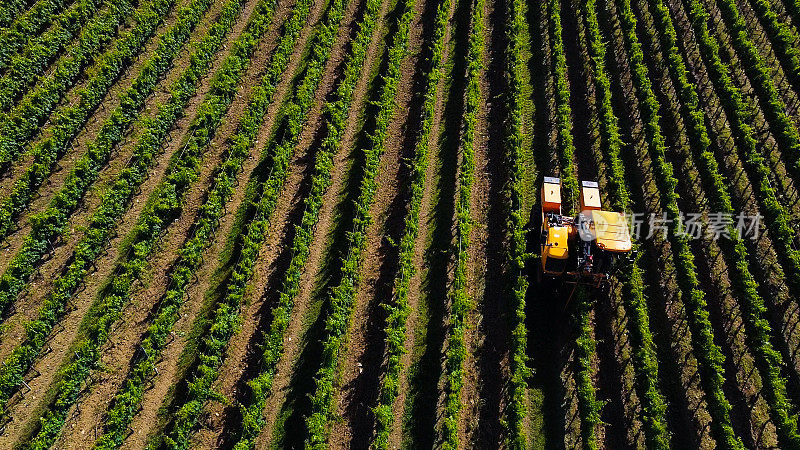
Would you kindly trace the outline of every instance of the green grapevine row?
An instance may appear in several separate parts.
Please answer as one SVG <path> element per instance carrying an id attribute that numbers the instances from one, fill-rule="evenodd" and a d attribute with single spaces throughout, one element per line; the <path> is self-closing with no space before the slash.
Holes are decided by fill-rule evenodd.
<path id="1" fill-rule="evenodd" d="M 57 63 L 51 74 L 38 83 L 8 112 L 0 115 L 0 170 L 5 171 L 10 165 L 24 150 L 27 143 L 39 132 L 41 127 L 62 99 L 68 89 L 72 87 L 84 70 L 98 54 L 101 50 L 117 33 L 119 25 L 132 13 L 133 6 L 129 0 L 118 2 L 111 2 L 107 9 L 93 18 L 83 29 L 78 40 L 65 50 L 66 56 Z M 37 76 L 45 67 L 36 68 L 36 62 L 25 59 L 19 62 L 21 72 L 27 72 L 33 68 L 33 74 Z M 148 0 L 135 14 L 140 15 L 148 11 L 151 5 L 157 4 L 155 0 Z M 38 47 L 34 51 L 48 52 L 51 50 Z M 3 99 L 11 100 L 7 93 Z M 89 6 L 93 0 L 86 0 Z M 92 14 L 90 8 L 86 14 Z M 128 33 L 128 38 L 134 34 Z"/>
<path id="2" fill-rule="evenodd" d="M 204 337 L 198 357 L 197 377 L 189 383 L 189 390 L 174 416 L 174 422 L 164 439 L 171 448 L 188 448 L 190 437 L 196 426 L 200 414 L 206 401 L 212 398 L 211 387 L 219 373 L 219 369 L 224 359 L 227 343 L 235 329 L 234 325 L 238 320 L 239 307 L 248 283 L 252 277 L 259 251 L 267 235 L 268 226 L 289 171 L 290 162 L 311 108 L 340 26 L 346 5 L 343 0 L 338 0 L 330 4 L 324 22 L 318 26 L 311 42 L 312 54 L 304 76 L 291 102 L 285 105 L 286 131 L 276 145 L 271 160 L 270 175 L 262 187 L 261 197 L 257 205 L 254 219 L 248 224 L 239 257 L 229 283 L 226 287 L 225 299 L 217 306 L 210 328 Z M 294 49 L 296 40 L 308 19 L 313 0 L 305 0 L 294 6 L 294 14 L 285 28 L 285 34 L 280 45 L 280 58 L 286 60 L 286 65 Z"/>
<path id="3" fill-rule="evenodd" d="M 770 233 L 776 251 L 783 264 L 786 274 L 786 281 L 794 293 L 800 291 L 800 253 L 794 247 L 795 232 L 790 224 L 790 216 L 787 210 L 778 200 L 770 179 L 772 172 L 763 156 L 758 150 L 758 146 L 751 123 L 752 118 L 749 105 L 745 102 L 743 93 L 736 86 L 729 73 L 729 66 L 722 62 L 719 53 L 719 45 L 710 35 L 707 24 L 709 15 L 698 1 L 689 4 L 688 12 L 696 34 L 701 54 L 705 62 L 711 80 L 720 96 L 722 105 L 727 115 L 745 167 L 751 178 L 755 197 L 761 205 L 765 218 L 765 223 Z"/>
<path id="4" fill-rule="evenodd" d="M 377 405 L 373 407 L 376 418 L 376 433 L 371 446 L 376 449 L 388 449 L 389 437 L 394 420 L 393 405 L 399 394 L 400 379 L 403 368 L 402 356 L 405 352 L 406 334 L 406 325 L 410 309 L 408 301 L 409 284 L 416 271 L 414 260 L 416 242 L 419 232 L 420 213 L 426 181 L 426 173 L 429 162 L 429 149 L 433 124 L 436 112 L 437 91 L 443 72 L 444 47 L 449 16 L 453 0 L 446 0 L 439 4 L 436 16 L 436 24 L 431 49 L 431 58 L 429 70 L 425 77 L 424 100 L 420 133 L 417 138 L 414 160 L 410 164 L 411 171 L 410 196 L 408 210 L 404 220 L 404 231 L 399 244 L 400 251 L 397 274 L 394 281 L 394 300 L 381 303 L 388 315 L 385 328 L 385 339 L 388 363 L 385 376 L 381 382 Z"/>
<path id="5" fill-rule="evenodd" d="M 649 328 L 649 313 L 643 289 L 644 284 L 642 272 L 637 261 L 623 269 L 621 277 L 624 285 L 623 301 L 629 319 L 628 323 L 633 349 L 633 365 L 637 391 L 642 403 L 641 419 L 644 427 L 645 441 L 648 448 L 669 449 L 670 442 L 666 422 L 666 402 L 658 387 L 658 363 L 652 334 Z M 629 211 L 631 207 L 630 194 L 626 186 L 624 165 L 620 157 L 620 152 L 624 145 L 620 136 L 619 121 L 613 110 L 611 84 L 605 67 L 606 51 L 600 30 L 595 1 L 589 0 L 581 4 L 587 24 L 586 30 L 594 76 L 594 81 L 597 91 L 601 139 L 605 142 L 604 154 L 610 164 L 607 172 L 613 207 L 621 211 Z"/>
<path id="6" fill-rule="evenodd" d="M 524 22 L 524 1 L 514 0 L 509 3 L 509 15 L 506 32 L 508 43 L 506 52 L 508 88 L 506 100 L 508 107 L 508 126 L 506 134 L 507 157 L 509 161 L 509 181 L 510 213 L 508 221 L 510 254 L 509 259 L 509 267 L 512 298 L 511 304 L 512 314 L 511 353 L 510 403 L 508 407 L 509 435 L 509 447 L 516 450 L 523 450 L 527 448 L 525 429 L 525 418 L 529 415 L 527 394 L 529 371 L 527 363 L 527 347 L 528 331 L 526 327 L 526 303 L 525 299 L 528 285 L 525 269 L 529 256 L 526 252 L 527 241 L 525 233 L 526 219 L 523 194 L 524 190 L 523 141 L 523 89 L 522 72 L 525 62 L 522 54 Z"/>
<path id="7" fill-rule="evenodd" d="M 235 179 L 254 144 L 268 106 L 271 102 L 281 77 L 287 68 L 299 27 L 305 20 L 308 5 L 303 5 L 285 28 L 287 32 L 282 38 L 266 74 L 262 76 L 260 84 L 256 86 L 247 109 L 236 133 L 231 140 L 232 145 L 227 158 L 215 179 L 194 226 L 192 235 L 179 252 L 180 258 L 171 269 L 169 287 L 159 304 L 159 309 L 141 345 L 143 357 L 131 371 L 121 391 L 116 395 L 113 408 L 109 412 L 106 432 L 98 442 L 96 448 L 118 448 L 124 440 L 128 426 L 139 407 L 147 380 L 155 374 L 155 364 L 179 315 L 179 311 L 195 271 L 201 264 L 203 251 L 211 244 L 226 204 L 233 194 Z M 326 53 L 320 46 L 321 53 L 314 58 L 314 62 L 326 59 Z"/>
<path id="8" fill-rule="evenodd" d="M 15 21 L 17 17 L 28 5 L 28 0 L 9 0 L 8 3 L 4 4 L 0 8 L 0 27 L 7 27 Z"/>
<path id="9" fill-rule="evenodd" d="M 8 62 L 17 51 L 26 46 L 32 36 L 37 36 L 42 29 L 54 20 L 54 16 L 60 17 L 59 11 L 64 5 L 67 0 L 39 0 L 32 8 L 13 23 L 12 26 L 6 29 L 0 29 L 0 69 L 6 68 Z"/>
<path id="10" fill-rule="evenodd" d="M 5 360 L 0 372 L 0 407 L 4 405 L 45 343 L 48 335 L 63 313 L 67 303 L 82 282 L 96 258 L 107 245 L 117 221 L 127 209 L 135 192 L 148 175 L 148 170 L 161 150 L 164 140 L 197 88 L 197 83 L 210 69 L 211 59 L 221 46 L 240 11 L 242 0 L 226 6 L 208 34 L 196 44 L 190 60 L 190 65 L 171 86 L 172 95 L 168 101 L 160 106 L 157 117 L 147 121 L 141 137 L 135 149 L 131 165 L 123 170 L 115 183 L 103 197 L 100 206 L 90 219 L 86 235 L 78 244 L 67 269 L 55 282 L 54 291 L 49 294 L 36 319 L 26 324 L 26 340 Z"/>
<path id="11" fill-rule="evenodd" d="M 477 116 L 483 102 L 481 88 L 481 74 L 485 67 L 485 0 L 474 0 L 472 14 L 472 27 L 470 32 L 468 48 L 467 85 L 465 96 L 464 127 L 460 143 L 462 158 L 458 176 L 459 184 L 456 202 L 456 238 L 457 244 L 456 265 L 450 302 L 450 313 L 449 334 L 445 359 L 445 405 L 443 429 L 443 447 L 449 450 L 459 448 L 458 430 L 462 404 L 461 395 L 464 382 L 463 365 L 467 355 L 465 340 L 466 318 L 473 305 L 467 290 L 468 280 L 467 276 L 468 252 L 472 227 L 472 221 L 470 207 L 475 165 L 474 158 L 475 152 L 474 145 L 476 130 Z"/>
<path id="12" fill-rule="evenodd" d="M 151 62 L 157 63 L 145 66 L 146 71 L 126 93 L 122 102 L 105 124 L 98 137 L 67 178 L 65 185 L 52 201 L 47 210 L 31 216 L 32 229 L 21 249 L 14 257 L 0 280 L 0 308 L 5 308 L 24 287 L 28 279 L 55 238 L 63 234 L 70 214 L 74 210 L 99 171 L 115 143 L 121 140 L 127 125 L 131 124 L 147 96 L 168 67 L 181 45 L 171 39 L 160 49 L 165 52 L 163 61 L 160 57 Z M 42 159 L 33 163 L 16 182 L 9 198 L 0 204 L 0 236 L 6 236 L 15 218 L 28 203 L 38 186 L 53 167 L 57 156 L 71 141 L 88 118 L 90 110 L 97 106 L 103 95 L 101 88 L 108 89 L 122 70 L 134 57 L 148 36 L 140 35 L 138 39 L 131 39 L 128 46 L 120 47 L 120 51 L 107 54 L 102 60 L 104 70 L 98 73 L 81 92 L 81 102 L 60 112 L 55 120 L 58 124 L 52 135 L 36 145 L 35 152 Z M 151 34 L 172 0 L 157 0 L 152 9 L 148 8 L 147 15 L 140 15 L 142 27 L 147 24 Z M 189 35 L 190 29 L 180 26 L 185 22 L 178 22 L 179 37 L 184 41 Z M 202 14 L 194 16 L 195 25 Z M 159 73 L 150 72 L 157 68 Z"/>
<path id="13" fill-rule="evenodd" d="M 47 242 L 57 242 L 67 231 L 66 226 L 69 218 L 104 165 L 114 147 L 123 138 L 125 131 L 137 117 L 146 99 L 153 91 L 157 83 L 171 66 L 173 60 L 211 3 L 209 0 L 196 0 L 181 10 L 180 19 L 174 26 L 164 33 L 152 57 L 146 61 L 137 77 L 121 98 L 120 104 L 106 121 L 93 142 L 89 144 L 89 151 L 80 158 L 65 180 L 61 189 L 55 196 L 46 210 L 33 216 L 33 227 L 23 246 L 15 256 L 0 283 L 4 288 L 0 300 L 2 306 L 9 304 L 18 294 L 48 248 Z"/>
<path id="14" fill-rule="evenodd" d="M 562 34 L 560 11 L 561 6 L 559 0 L 548 0 L 548 9 L 552 49 L 554 59 L 555 83 L 555 98 L 557 110 L 557 147 L 561 169 L 561 179 L 563 187 L 562 196 L 562 202 L 566 207 L 565 214 L 571 214 L 578 200 L 578 190 L 577 169 L 575 163 L 575 150 L 572 133 L 572 112 L 570 104 L 570 87 L 567 78 L 567 67 Z"/>
<path id="15" fill-rule="evenodd" d="M 701 53 L 709 71 L 710 78 L 716 89 L 721 95 L 722 105 L 728 116 L 734 136 L 741 154 L 744 166 L 751 178 L 755 197 L 761 205 L 774 246 L 787 272 L 786 281 L 793 291 L 800 289 L 800 279 L 792 275 L 800 272 L 800 253 L 794 247 L 794 231 L 790 223 L 790 216 L 786 209 L 778 200 L 770 179 L 772 172 L 763 156 L 759 151 L 753 128 L 750 124 L 751 118 L 750 109 L 744 100 L 741 90 L 736 87 L 729 73 L 729 66 L 722 62 L 719 55 L 719 44 L 711 37 L 707 26 L 708 14 L 699 2 L 689 4 L 689 14 L 698 38 Z"/>
<path id="16" fill-rule="evenodd" d="M 773 8 L 770 0 L 752 0 L 753 8 L 759 20 L 762 24 L 772 43 L 772 47 L 781 63 L 787 76 L 795 86 L 800 86 L 800 53 L 797 48 L 797 37 L 788 24 L 784 23 Z"/>
<path id="17" fill-rule="evenodd" d="M 623 33 L 646 135 L 662 205 L 671 221 L 669 239 L 673 254 L 679 287 L 682 292 L 688 315 L 694 354 L 698 362 L 700 376 L 712 421 L 712 433 L 718 445 L 724 448 L 743 448 L 741 440 L 735 436 L 731 423 L 730 411 L 731 407 L 723 392 L 724 372 L 722 365 L 725 358 L 715 341 L 704 292 L 700 290 L 694 258 L 687 236 L 676 232 L 682 225 L 675 190 L 677 183 L 671 163 L 667 161 L 665 154 L 665 141 L 659 122 L 660 105 L 653 92 L 641 47 L 636 32 L 637 21 L 631 9 L 630 0 L 618 0 L 618 6 L 623 29 Z"/>
<path id="18" fill-rule="evenodd" d="M 310 191 L 304 202 L 305 208 L 300 225 L 296 226 L 291 250 L 292 257 L 282 283 L 282 287 L 278 302 L 272 312 L 273 320 L 265 337 L 264 353 L 261 372 L 248 383 L 252 391 L 249 403 L 242 406 L 242 432 L 236 445 L 237 449 L 252 447 L 256 438 L 264 426 L 262 411 L 271 392 L 273 377 L 283 351 L 284 335 L 290 319 L 294 298 L 298 294 L 301 274 L 309 255 L 315 226 L 318 220 L 324 194 L 331 183 L 331 173 L 334 157 L 341 147 L 342 140 L 356 85 L 366 62 L 368 46 L 378 22 L 382 0 L 368 0 L 358 33 L 353 41 L 343 74 L 343 79 L 334 92 L 334 98 L 323 107 L 326 115 L 325 128 L 327 132 L 317 153 Z"/>
<path id="19" fill-rule="evenodd" d="M 359 281 L 362 256 L 366 241 L 366 230 L 371 221 L 370 210 L 377 187 L 376 176 L 381 157 L 385 150 L 387 130 L 395 111 L 395 96 L 401 75 L 400 66 L 408 51 L 408 39 L 410 23 L 414 15 L 415 0 L 404 0 L 402 4 L 402 13 L 398 20 L 398 26 L 388 53 L 388 64 L 382 77 L 383 83 L 377 103 L 378 111 L 375 123 L 375 131 L 368 136 L 369 142 L 364 150 L 365 154 L 364 172 L 361 181 L 352 231 L 348 233 L 348 252 L 342 263 L 340 284 L 333 288 L 330 299 L 330 312 L 325 321 L 326 335 L 322 343 L 322 364 L 315 376 L 315 391 L 311 396 L 312 411 L 306 422 L 307 431 L 306 448 L 327 448 L 328 423 L 334 395 L 333 384 L 336 377 L 340 352 L 344 346 L 350 318 Z"/>
<path id="20" fill-rule="evenodd" d="M 165 229 L 181 213 L 183 196 L 198 177 L 201 167 L 203 154 L 236 94 L 238 82 L 248 68 L 256 46 L 272 19 L 273 8 L 268 7 L 268 1 L 264 0 L 258 4 L 245 30 L 233 45 L 229 54 L 212 80 L 210 91 L 205 98 L 190 128 L 190 135 L 178 157 L 174 160 L 170 172 L 158 187 L 145 208 L 134 230 L 130 253 L 118 266 L 113 276 L 113 280 L 96 305 L 97 316 L 88 324 L 85 336 L 75 346 L 75 358 L 59 370 L 59 382 L 54 386 L 55 400 L 42 418 L 37 435 L 30 441 L 29 446 L 35 448 L 50 446 L 60 431 L 71 405 L 75 403 L 90 372 L 97 367 L 102 345 L 108 339 L 111 326 L 118 318 L 129 297 L 133 284 L 147 267 L 147 260 L 157 246 L 160 237 Z"/>
<path id="21" fill-rule="evenodd" d="M 74 4 L 57 18 L 54 26 L 43 34 L 35 38 L 22 53 L 8 62 L 8 68 L 0 80 L 0 110 L 8 111 L 22 95 L 42 77 L 46 75 L 46 69 L 58 56 L 61 51 L 81 31 L 81 27 L 91 20 L 88 27 L 93 27 L 105 20 L 111 20 L 115 27 L 131 10 L 110 8 L 105 10 L 98 14 L 98 8 L 106 3 L 100 0 L 82 0 Z M 104 39 L 110 39 L 112 35 L 108 34 Z"/>
<path id="22" fill-rule="evenodd" d="M 781 355 L 771 345 L 772 330 L 765 318 L 766 309 L 748 265 L 748 253 L 742 239 L 731 222 L 728 227 L 731 243 L 722 246 L 732 271 L 731 277 L 743 307 L 748 343 L 754 354 L 764 388 L 762 392 L 770 407 L 771 418 L 776 427 L 779 441 L 786 448 L 800 447 L 800 437 L 797 430 L 797 418 L 787 398 L 786 383 L 780 373 L 783 363 Z M 730 214 L 734 213 L 727 181 L 721 174 L 716 160 L 710 148 L 711 142 L 705 123 L 705 116 L 700 108 L 699 97 L 695 87 L 689 81 L 686 66 L 677 46 L 677 36 L 668 10 L 661 0 L 654 0 L 654 12 L 661 35 L 662 46 L 665 50 L 669 69 L 680 96 L 683 115 L 689 125 L 688 130 L 694 144 L 689 146 L 698 167 L 713 210 Z"/>
<path id="23" fill-rule="evenodd" d="M 558 144 L 558 153 L 561 166 L 562 199 L 565 215 L 575 212 L 579 190 L 577 179 L 577 171 L 572 132 L 572 117 L 565 51 L 563 41 L 560 11 L 561 5 L 559 0 L 549 0 L 548 7 L 551 31 L 552 52 L 555 59 L 555 86 L 557 110 Z M 582 446 L 591 450 L 598 447 L 596 429 L 600 421 L 600 411 L 602 404 L 597 401 L 591 374 L 591 360 L 595 353 L 595 344 L 591 335 L 592 331 L 590 320 L 591 309 L 589 296 L 583 288 L 576 291 L 578 336 L 576 344 L 576 371 L 575 378 L 581 427 Z"/>
<path id="24" fill-rule="evenodd" d="M 14 183 L 9 196 L 0 203 L 0 236 L 6 236 L 15 220 L 29 205 L 36 191 L 52 172 L 59 158 L 64 154 L 123 71 L 131 64 L 162 21 L 164 16 L 176 0 L 155 0 L 142 10 L 133 13 L 138 20 L 137 27 L 124 37 L 119 44 L 99 59 L 98 70 L 77 93 L 80 99 L 75 105 L 67 106 L 57 111 L 51 119 L 53 126 L 50 136 L 32 146 L 33 162 Z M 74 191 L 67 202 L 73 205 L 58 205 L 64 207 L 77 205 L 77 193 L 88 188 L 89 182 L 93 181 L 110 151 L 111 145 L 91 146 L 76 168 L 67 189 Z M 100 133 L 100 143 L 109 142 L 109 136 L 118 142 L 127 126 L 132 122 L 147 96 L 128 90 L 123 103 L 114 110 L 119 113 L 108 120 L 108 126 Z M 153 89 L 158 78 L 147 72 L 145 77 L 150 85 L 149 90 Z M 53 218 L 36 214 L 32 220 L 34 225 Z M 161 63 L 160 72 L 165 72 L 169 67 L 170 58 Z M 62 203 L 67 199 L 63 197 L 55 199 L 56 204 Z"/>
<path id="25" fill-rule="evenodd" d="M 729 26 L 734 47 L 742 59 L 743 64 L 752 84 L 753 88 L 761 99 L 762 107 L 767 119 L 771 124 L 771 131 L 782 150 L 782 155 L 787 161 L 787 170 L 795 180 L 800 180 L 800 134 L 794 122 L 787 114 L 787 108 L 773 82 L 773 70 L 765 64 L 756 47 L 748 35 L 747 27 L 743 17 L 739 14 L 734 0 L 719 0 L 719 6 L 723 17 Z M 800 266 L 788 266 L 788 278 L 800 276 Z M 793 54 L 795 63 L 797 62 L 797 55 Z"/>
<path id="26" fill-rule="evenodd" d="M 583 449 L 595 450 L 599 448 L 597 428 L 601 422 L 600 417 L 603 402 L 597 400 L 596 390 L 592 378 L 592 361 L 596 355 L 596 343 L 592 333 L 593 329 L 591 318 L 591 312 L 593 304 L 596 300 L 582 285 L 574 293 L 576 305 L 576 322 L 578 335 L 576 340 L 575 355 L 575 382 L 577 391 L 578 411 L 580 419 L 581 444 Z"/>

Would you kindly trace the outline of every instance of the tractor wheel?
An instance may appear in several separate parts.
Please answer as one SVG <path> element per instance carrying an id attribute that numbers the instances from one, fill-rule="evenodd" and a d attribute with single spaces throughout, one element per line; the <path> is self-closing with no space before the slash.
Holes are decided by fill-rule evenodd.
<path id="1" fill-rule="evenodd" d="M 536 285 L 540 287 L 543 285 L 544 279 L 543 270 L 541 262 L 541 259 L 536 259 L 535 275 L 536 277 Z"/>
<path id="2" fill-rule="evenodd" d="M 532 211 L 530 223 L 530 236 L 531 234 L 530 245 L 538 255 L 541 251 L 541 232 L 542 226 L 541 205 L 538 200 L 533 206 L 531 210 Z"/>
<path id="3" fill-rule="evenodd" d="M 532 210 L 530 224 L 531 224 L 529 233 L 530 237 L 528 246 L 533 254 L 537 256 L 531 259 L 535 266 L 533 270 L 534 270 L 535 281 L 537 286 L 541 287 L 544 280 L 541 258 L 541 231 L 542 227 L 541 204 L 539 200 L 533 205 Z"/>

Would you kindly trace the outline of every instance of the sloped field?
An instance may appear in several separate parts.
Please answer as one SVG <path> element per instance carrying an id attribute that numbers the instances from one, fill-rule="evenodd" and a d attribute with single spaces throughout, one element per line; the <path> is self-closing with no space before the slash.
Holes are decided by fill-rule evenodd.
<path id="1" fill-rule="evenodd" d="M 0 448 L 601 448 L 800 448 L 797 418 L 800 401 L 800 189 L 800 4 L 785 0 L 227 0 L 0 0 Z M 539 279 L 539 190 L 545 176 L 561 177 L 564 211 L 577 211 L 579 180 L 598 181 L 605 208 L 641 219 L 632 257 L 602 290 Z"/>

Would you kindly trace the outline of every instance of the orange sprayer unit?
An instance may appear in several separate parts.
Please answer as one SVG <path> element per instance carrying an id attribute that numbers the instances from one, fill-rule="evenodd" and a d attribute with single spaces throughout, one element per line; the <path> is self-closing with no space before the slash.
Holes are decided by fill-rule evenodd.
<path id="1" fill-rule="evenodd" d="M 540 238 L 541 262 L 537 272 L 542 276 L 600 287 L 608 280 L 624 255 L 631 251 L 631 240 L 626 216 L 621 213 L 602 210 L 601 198 L 597 182 L 583 181 L 580 187 L 580 213 L 575 217 L 565 217 L 562 213 L 560 192 L 561 188 L 560 178 L 544 177 L 541 194 L 541 231 Z"/>

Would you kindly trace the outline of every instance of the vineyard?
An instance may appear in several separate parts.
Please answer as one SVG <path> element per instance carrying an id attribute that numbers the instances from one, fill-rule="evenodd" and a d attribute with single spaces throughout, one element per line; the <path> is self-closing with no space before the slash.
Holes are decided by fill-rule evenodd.
<path id="1" fill-rule="evenodd" d="M 638 448 L 800 448 L 800 225 L 800 121 L 800 0 L 54 0 L 0 0 L 0 449 L 389 448 L 633 449 Z M 598 286 L 548 276 L 545 252 L 549 252 L 543 184 L 558 183 L 563 217 L 582 217 L 587 181 L 597 182 L 604 209 L 629 219 L 630 248 Z"/>

